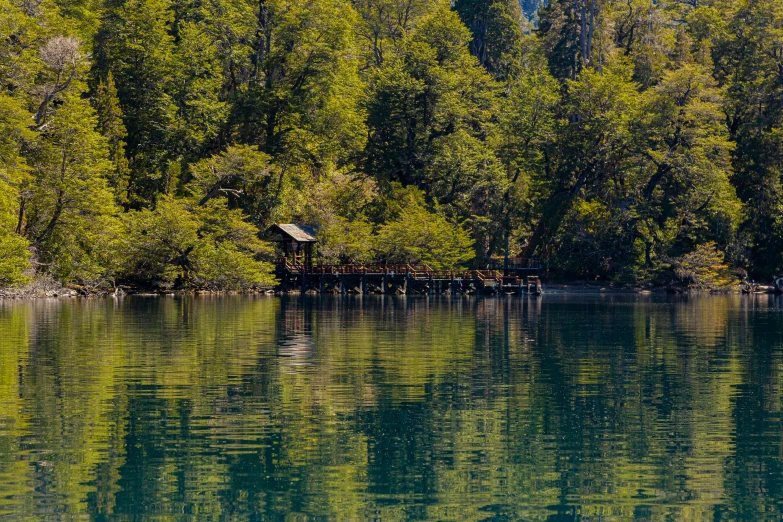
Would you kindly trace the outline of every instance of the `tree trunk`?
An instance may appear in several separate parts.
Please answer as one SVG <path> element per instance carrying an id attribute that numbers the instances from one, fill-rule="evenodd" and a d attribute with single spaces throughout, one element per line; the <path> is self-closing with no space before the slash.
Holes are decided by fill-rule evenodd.
<path id="1" fill-rule="evenodd" d="M 62 213 L 64 205 L 63 200 L 64 195 L 62 190 L 59 190 L 58 197 L 54 212 L 47 226 L 41 234 L 34 241 L 35 245 L 40 245 L 52 233 L 56 226 Z"/>
<path id="2" fill-rule="evenodd" d="M 21 234 L 26 204 L 26 199 L 20 197 L 20 204 L 19 208 L 17 225 L 15 230 L 16 234 Z"/>
<path id="3" fill-rule="evenodd" d="M 535 251 L 541 242 L 547 235 L 557 231 L 565 213 L 566 207 L 575 197 L 586 183 L 589 175 L 595 169 L 595 165 L 591 162 L 582 171 L 576 183 L 571 188 L 553 196 L 553 201 L 549 212 L 545 212 L 539 221 L 535 230 L 522 254 L 522 258 L 532 258 Z"/>

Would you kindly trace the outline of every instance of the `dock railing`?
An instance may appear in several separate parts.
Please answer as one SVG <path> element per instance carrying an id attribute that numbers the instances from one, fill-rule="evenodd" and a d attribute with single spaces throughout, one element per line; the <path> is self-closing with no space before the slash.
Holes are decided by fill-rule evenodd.
<path id="1" fill-rule="evenodd" d="M 471 270 L 436 270 L 426 264 L 396 264 L 392 263 L 370 264 L 333 264 L 307 265 L 287 259 L 279 259 L 278 266 L 291 273 L 299 273 L 307 275 L 380 275 L 403 276 L 418 280 L 450 280 L 475 279 L 486 285 L 488 281 L 493 284 L 517 286 L 523 285 L 531 275 L 527 270 L 533 270 L 534 262 L 527 263 L 528 268 L 524 272 L 508 273 L 499 267 L 491 267 L 487 269 Z"/>

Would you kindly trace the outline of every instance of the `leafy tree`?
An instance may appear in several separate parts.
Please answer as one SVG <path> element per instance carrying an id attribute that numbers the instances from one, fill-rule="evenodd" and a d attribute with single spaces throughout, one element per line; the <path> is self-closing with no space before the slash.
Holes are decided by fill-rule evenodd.
<path id="1" fill-rule="evenodd" d="M 352 24 L 355 20 L 355 13 L 347 3 L 339 0 L 317 0 L 309 2 L 298 2 L 287 0 L 271 0 L 259 3 L 257 33 L 254 41 L 252 78 L 247 91 L 235 109 L 235 119 L 242 142 L 258 144 L 265 153 L 279 157 L 278 163 L 303 163 L 317 170 L 346 161 L 361 145 L 364 136 L 361 116 L 357 104 L 361 84 L 356 67 L 356 54 Z"/>
<path id="2" fill-rule="evenodd" d="M 633 62 L 634 70 L 633 78 L 644 90 L 659 81 L 677 47 L 674 27 L 679 25 L 679 32 L 684 35 L 682 25 L 674 22 L 683 18 L 686 14 L 677 12 L 678 6 L 685 6 L 686 3 L 673 2 L 669 3 L 659 2 L 652 3 L 641 0 L 632 0 L 628 2 L 609 3 L 606 7 L 606 17 L 612 21 L 613 33 L 606 38 L 611 39 L 618 52 Z"/>
<path id="3" fill-rule="evenodd" d="M 35 248 L 39 261 L 62 280 L 100 278 L 102 269 L 98 260 L 101 253 L 95 249 L 100 245 L 96 237 L 111 226 L 109 222 L 115 211 L 112 196 L 106 183 L 112 174 L 112 165 L 108 158 L 108 142 L 95 129 L 97 125 L 95 114 L 88 102 L 74 93 L 65 96 L 55 115 L 34 143 L 31 153 L 32 177 L 24 188 L 24 215 L 20 216 L 21 230 Z"/>
<path id="4" fill-rule="evenodd" d="M 455 269 L 473 258 L 473 242 L 468 232 L 458 225 L 452 225 L 439 212 L 426 209 L 421 192 L 408 190 L 402 193 L 401 211 L 397 217 L 380 226 L 374 242 L 374 249 L 381 260 L 388 263 L 426 264 L 435 269 Z"/>
<path id="5" fill-rule="evenodd" d="M 28 243 L 25 239 L 12 231 L 2 230 L 0 233 L 0 285 L 10 286 L 27 282 L 30 278 L 24 274 L 30 267 L 30 253 L 27 249 Z"/>
<path id="6" fill-rule="evenodd" d="M 718 76 L 725 82 L 727 101 L 726 106 L 728 130 L 736 145 L 733 160 L 735 174 L 732 180 L 739 196 L 746 205 L 748 219 L 742 226 L 750 240 L 749 255 L 753 272 L 759 277 L 770 277 L 783 271 L 783 214 L 782 198 L 783 170 L 781 166 L 783 151 L 783 82 L 780 75 L 783 70 L 783 8 L 778 1 L 765 0 L 756 2 L 739 2 L 733 15 L 728 21 L 729 36 L 718 46 Z"/>
<path id="7" fill-rule="evenodd" d="M 231 146 L 225 151 L 215 156 L 202 160 L 191 167 L 192 178 L 187 189 L 198 198 L 198 205 L 204 205 L 218 195 L 227 199 L 231 207 L 243 209 L 257 225 L 264 227 L 268 225 L 278 206 L 284 203 L 284 179 L 282 170 L 271 163 L 271 157 L 249 145 Z"/>
<path id="8" fill-rule="evenodd" d="M 454 4 L 454 8 L 464 23 L 471 31 L 473 38 L 470 44 L 470 51 L 487 70 L 497 78 L 505 78 L 516 66 L 521 56 L 522 30 L 522 13 L 520 3 L 516 0 L 457 0 Z"/>
<path id="9" fill-rule="evenodd" d="M 370 136 L 365 153 L 365 170 L 385 181 L 399 181 L 405 185 L 422 183 L 422 171 L 433 159 L 432 143 L 434 139 L 462 129 L 470 131 L 478 137 L 486 137 L 487 133 L 483 110 L 490 109 L 494 100 L 493 84 L 467 52 L 468 32 L 453 13 L 442 9 L 421 23 L 401 51 L 401 55 L 374 72 L 370 80 L 370 92 L 367 100 L 368 122 Z"/>
<path id="10" fill-rule="evenodd" d="M 640 218 L 651 220 L 664 229 L 667 218 L 686 225 L 679 239 L 690 247 L 709 238 L 722 240 L 726 244 L 739 217 L 740 209 L 729 181 L 731 175 L 730 156 L 732 148 L 721 111 L 722 94 L 715 87 L 715 82 L 702 67 L 694 64 L 685 64 L 680 69 L 667 73 L 650 97 L 647 120 L 651 124 L 643 130 L 643 138 L 638 141 L 647 147 L 639 153 L 651 163 L 650 176 L 645 181 L 638 196 L 640 201 L 637 211 Z M 656 226 L 649 222 L 645 225 L 652 231 Z M 716 229 L 721 233 L 715 238 Z"/>
<path id="11" fill-rule="evenodd" d="M 254 238 L 258 231 L 279 220 L 320 225 L 322 258 L 331 262 L 367 261 L 382 255 L 408 259 L 425 257 L 424 247 L 401 253 L 391 248 L 391 236 L 406 242 L 401 223 L 411 226 L 407 213 L 433 221 L 436 231 L 462 225 L 474 239 L 473 266 L 484 266 L 500 252 L 543 257 L 559 276 L 665 283 L 672 275 L 672 263 L 714 243 L 729 263 L 748 267 L 754 277 L 766 278 L 783 270 L 782 168 L 783 85 L 780 81 L 783 11 L 776 0 L 740 1 L 553 0 L 549 2 L 502 0 L 319 0 L 309 2 L 209 0 L 58 0 L 54 3 L 0 1 L 0 188 L 3 192 L 1 235 L 13 279 L 19 281 L 30 251 L 35 269 L 64 282 L 108 287 L 116 278 L 204 288 L 252 287 L 264 278 L 267 247 Z M 131 236 L 144 243 L 140 231 L 181 218 L 181 230 L 167 244 L 182 244 L 179 255 L 158 240 L 151 265 L 124 242 Z M 217 239 L 215 226 L 235 230 L 240 240 Z M 408 190 L 424 196 L 417 204 L 409 202 Z M 435 264 L 448 265 L 440 253 Z"/>
<path id="12" fill-rule="evenodd" d="M 505 182 L 492 142 L 496 135 L 496 128 L 490 117 L 498 102 L 498 87 L 467 51 L 470 34 L 455 14 L 443 6 L 422 20 L 410 34 L 399 54 L 372 73 L 367 101 L 369 136 L 362 168 L 383 183 L 398 182 L 404 186 L 415 185 L 443 201 L 445 210 L 453 219 L 468 220 L 482 253 L 486 253 L 498 234 L 493 217 L 498 212 L 497 203 L 501 201 Z"/>
<path id="13" fill-rule="evenodd" d="M 358 264 L 369 263 L 374 260 L 373 249 L 374 241 L 372 224 L 362 218 L 351 220 L 338 216 L 334 216 L 327 222 L 322 224 L 318 231 L 318 257 L 327 263 L 338 264 Z"/>
<path id="14" fill-rule="evenodd" d="M 35 86 L 36 78 L 42 67 L 38 51 L 43 42 L 41 27 L 29 10 L 24 7 L 23 3 L 19 4 L 10 0 L 0 0 L 0 39 L 3 43 L 3 51 L 0 55 L 0 77 L 3 81 L 3 91 L 11 95 L 32 92 Z"/>
<path id="15" fill-rule="evenodd" d="M 602 58 L 594 49 L 602 8 L 602 0 L 551 0 L 539 12 L 539 20 L 538 33 L 552 73 L 556 78 L 575 80 L 583 67 L 596 63 L 600 65 Z"/>
<path id="16" fill-rule="evenodd" d="M 26 282 L 27 278 L 23 273 L 30 268 L 30 253 L 27 249 L 29 243 L 19 235 L 21 225 L 20 220 L 19 190 L 25 182 L 29 180 L 29 165 L 23 155 L 23 145 L 35 138 L 28 126 L 32 115 L 24 109 L 20 100 L 10 96 L 4 92 L 0 92 L 0 285 L 7 286 Z"/>
<path id="17" fill-rule="evenodd" d="M 505 251 L 510 251 L 511 234 L 531 234 L 528 225 L 535 202 L 530 200 L 530 192 L 534 180 L 546 178 L 546 152 L 551 149 L 555 139 L 558 122 L 556 111 L 561 100 L 559 84 L 544 67 L 531 67 L 510 83 L 510 91 L 503 103 L 498 119 L 501 134 L 498 146 L 498 154 L 506 173 L 507 185 L 503 199 Z"/>
<path id="18" fill-rule="evenodd" d="M 109 5 L 105 12 L 95 46 L 96 61 L 94 69 L 99 78 L 113 72 L 127 133 L 127 151 L 131 172 L 129 204 L 136 207 L 152 202 L 159 193 L 168 191 L 173 186 L 169 163 L 179 157 L 181 145 L 176 139 L 178 127 L 177 110 L 174 99 L 176 72 L 175 44 L 171 35 L 172 13 L 168 0 L 129 0 Z"/>
<path id="19" fill-rule="evenodd" d="M 737 278 L 724 261 L 725 257 L 714 242 L 709 242 L 699 246 L 691 252 L 673 261 L 674 270 L 677 277 L 689 287 L 708 290 L 727 289 L 737 284 Z"/>
<path id="20" fill-rule="evenodd" d="M 256 238 L 257 230 L 242 219 L 241 212 L 227 209 L 223 201 L 212 200 L 206 207 L 189 208 L 188 202 L 166 196 L 161 198 L 155 208 L 129 212 L 123 217 L 124 233 L 119 244 L 117 273 L 119 279 L 138 284 L 166 287 L 187 287 L 219 289 L 242 289 L 271 286 L 274 282 L 271 275 L 272 265 L 256 259 L 258 255 L 269 254 L 269 247 Z"/>
<path id="21" fill-rule="evenodd" d="M 568 119 L 561 119 L 557 127 L 556 147 L 549 151 L 542 178 L 534 179 L 534 196 L 543 199 L 537 224 L 522 253 L 522 257 L 530 258 L 542 241 L 555 235 L 575 199 L 589 197 L 585 192 L 603 185 L 607 180 L 611 181 L 627 164 L 632 137 L 631 130 L 639 116 L 640 103 L 633 84 L 630 80 L 627 68 L 618 66 L 605 68 L 602 73 L 590 68 L 583 70 L 576 81 L 567 81 L 568 90 L 564 103 Z"/>
<path id="22" fill-rule="evenodd" d="M 0 285 L 7 286 L 26 282 L 27 278 L 23 273 L 30 268 L 30 253 L 27 249 L 29 243 L 15 232 L 17 214 L 13 211 L 17 209 L 16 189 L 0 174 Z"/>
<path id="23" fill-rule="evenodd" d="M 401 2 L 393 0 L 353 0 L 353 5 L 361 19 L 356 25 L 356 31 L 360 38 L 360 45 L 363 52 L 365 67 L 381 67 L 387 58 L 397 55 L 404 44 L 404 39 L 420 20 L 437 8 L 439 0 L 408 0 Z"/>
<path id="24" fill-rule="evenodd" d="M 229 106 L 221 97 L 221 87 L 223 82 L 220 58 L 215 42 L 207 32 L 194 22 L 183 22 L 178 31 L 179 40 L 177 44 L 178 72 L 182 79 L 178 83 L 181 87 L 176 97 L 181 122 L 184 144 L 183 151 L 191 157 L 197 157 L 200 152 L 214 149 L 219 143 L 218 139 L 227 123 L 229 112 Z"/>

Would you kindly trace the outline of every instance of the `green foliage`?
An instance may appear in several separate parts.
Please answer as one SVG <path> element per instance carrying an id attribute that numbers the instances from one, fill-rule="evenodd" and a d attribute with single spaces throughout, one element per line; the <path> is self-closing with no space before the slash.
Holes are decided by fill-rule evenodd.
<path id="1" fill-rule="evenodd" d="M 137 208 L 155 200 L 156 194 L 169 190 L 171 180 L 167 174 L 167 163 L 179 155 L 183 144 L 177 140 L 177 108 L 174 102 L 177 73 L 174 39 L 170 33 L 172 18 L 169 0 L 129 0 L 109 4 L 96 39 L 96 60 L 95 69 L 100 79 L 112 71 L 115 80 L 127 134 L 127 152 L 132 173 L 130 184 L 130 204 Z"/>
<path id="2" fill-rule="evenodd" d="M 52 273 L 64 280 L 99 280 L 101 270 L 96 261 L 99 245 L 95 238 L 112 226 L 108 224 L 116 210 L 107 182 L 112 174 L 112 165 L 108 158 L 108 142 L 95 129 L 97 125 L 95 114 L 88 102 L 74 94 L 68 94 L 33 144 L 30 153 L 33 177 L 23 186 L 24 224 L 21 230 L 35 248 L 39 261 L 49 266 Z"/>
<path id="3" fill-rule="evenodd" d="M 204 29 L 194 22 L 184 22 L 178 29 L 178 60 L 177 69 L 181 79 L 177 82 L 181 89 L 175 96 L 181 118 L 179 122 L 181 129 L 178 133 L 183 141 L 183 153 L 196 157 L 199 152 L 210 149 L 210 145 L 214 144 L 225 125 L 229 114 L 229 106 L 220 96 L 223 79 L 220 58 L 217 48 L 217 44 Z"/>
<path id="4" fill-rule="evenodd" d="M 441 214 L 426 207 L 421 194 L 415 191 L 405 191 L 402 195 L 402 206 L 397 217 L 380 226 L 374 242 L 374 249 L 379 258 L 388 263 L 426 264 L 435 269 L 454 269 L 473 259 L 473 241 L 468 232 L 460 226 L 449 223 Z"/>
<path id="5" fill-rule="evenodd" d="M 783 68 L 783 54 L 779 51 L 783 45 L 783 5 L 773 0 L 754 2 L 737 2 L 733 10 L 723 13 L 723 20 L 728 22 L 727 31 L 716 38 L 716 75 L 725 85 L 728 128 L 736 147 L 733 157 L 734 174 L 732 180 L 740 199 L 744 202 L 747 215 L 742 227 L 750 239 L 746 250 L 753 271 L 761 277 L 779 276 L 783 266 L 783 201 L 781 187 L 783 176 L 780 159 L 783 154 L 783 83 L 780 79 Z"/>
<path id="6" fill-rule="evenodd" d="M 420 21 L 407 37 L 396 56 L 388 58 L 370 77 L 370 90 L 366 103 L 370 135 L 364 155 L 363 169 L 383 182 L 397 182 L 405 186 L 414 185 L 424 189 L 443 204 L 444 212 L 453 220 L 467 222 L 477 240 L 477 246 L 483 258 L 499 235 L 496 224 L 503 224 L 496 216 L 500 213 L 506 181 L 501 164 L 492 145 L 498 133 L 492 115 L 497 111 L 499 88 L 468 52 L 469 33 L 456 14 L 441 5 Z"/>
<path id="7" fill-rule="evenodd" d="M 522 32 L 522 12 L 518 0 L 456 0 L 453 7 L 459 14 L 462 21 L 471 31 L 473 38 L 470 44 L 470 51 L 488 71 L 497 78 L 502 79 L 513 73 L 521 54 Z"/>
<path id="8" fill-rule="evenodd" d="M 724 262 L 724 255 L 717 247 L 716 242 L 709 242 L 698 246 L 694 251 L 672 261 L 675 273 L 680 280 L 690 287 L 705 290 L 712 290 L 725 289 L 737 285 L 738 279 Z"/>
<path id="9" fill-rule="evenodd" d="M 783 168 L 783 85 L 780 81 L 783 10 L 778 2 L 666 2 L 591 0 L 553 0 L 544 4 L 506 0 L 316 0 L 312 1 L 62 0 L 51 3 L 0 1 L 0 187 L 6 192 L 2 232 L 19 260 L 29 248 L 34 268 L 61 281 L 106 288 L 121 279 L 208 288 L 248 287 L 268 279 L 269 265 L 254 265 L 269 248 L 254 239 L 273 222 L 300 222 L 320 226 L 319 254 L 324 262 L 366 262 L 380 258 L 425 259 L 435 243 L 453 245 L 434 255 L 433 264 L 485 266 L 501 254 L 547 257 L 552 276 L 609 279 L 626 283 L 659 283 L 671 275 L 670 262 L 713 242 L 731 265 L 748 267 L 753 277 L 764 279 L 783 270 Z M 170 240 L 180 253 L 160 241 L 150 243 L 154 262 L 118 247 L 158 222 L 163 227 L 178 215 L 183 229 Z M 208 210 L 247 232 L 240 241 L 219 240 L 204 228 Z M 467 230 L 473 239 L 473 255 L 462 254 L 463 238 L 446 240 L 454 230 Z M 406 230 L 423 228 L 430 219 L 433 230 L 409 239 Z"/>
<path id="10" fill-rule="evenodd" d="M 4 94 L 0 94 L 0 286 L 14 285 L 27 282 L 28 278 L 22 274 L 30 268 L 28 247 L 29 243 L 17 233 L 19 188 L 28 176 L 28 167 L 21 151 L 21 143 L 23 139 L 30 139 L 33 135 L 25 126 L 30 115 L 20 107 L 18 101 Z"/>
<path id="11" fill-rule="evenodd" d="M 252 77 L 237 109 L 239 132 L 245 142 L 259 144 L 264 152 L 281 157 L 282 162 L 305 163 L 314 168 L 344 161 L 361 146 L 364 136 L 363 122 L 357 104 L 361 87 L 356 64 L 356 52 L 352 25 L 355 21 L 355 13 L 347 2 L 339 0 L 316 0 L 305 2 L 286 0 L 271 0 L 260 5 Z"/>
<path id="12" fill-rule="evenodd" d="M 227 198 L 231 206 L 244 209 L 260 227 L 266 225 L 279 206 L 285 202 L 285 180 L 280 169 L 271 164 L 271 157 L 252 146 L 240 145 L 230 147 L 225 151 L 213 157 L 204 159 L 192 165 L 190 170 L 191 180 L 188 186 L 188 192 L 198 198 L 199 205 L 203 205 L 213 198 L 220 196 Z"/>
<path id="13" fill-rule="evenodd" d="M 322 225 L 318 232 L 318 254 L 326 263 L 335 264 L 358 264 L 369 263 L 374 260 L 373 251 L 374 238 L 372 224 L 363 219 L 349 220 L 340 216 L 335 216 L 328 222 Z"/>
<path id="14" fill-rule="evenodd" d="M 23 273 L 30 268 L 30 253 L 27 249 L 29 243 L 14 231 L 16 223 L 14 212 L 17 194 L 14 187 L 0 177 L 0 286 L 8 286 L 27 282 L 28 278 Z"/>
<path id="15" fill-rule="evenodd" d="M 353 5 L 360 18 L 356 25 L 356 31 L 359 38 L 359 44 L 366 67 L 380 67 L 387 60 L 399 52 L 405 38 L 418 24 L 425 16 L 438 6 L 441 0 L 409 0 L 405 2 L 399 2 L 395 0 L 354 0 Z"/>
<path id="16" fill-rule="evenodd" d="M 212 201 L 208 206 L 192 209 L 186 202 L 162 196 L 155 208 L 131 212 L 123 217 L 124 232 L 116 248 L 119 261 L 116 271 L 119 279 L 134 283 L 153 284 L 160 287 L 188 287 L 230 290 L 272 286 L 274 281 L 270 276 L 271 264 L 256 259 L 259 255 L 269 254 L 268 247 L 257 239 L 254 227 L 245 223 L 239 211 L 227 209 L 224 202 Z"/>
<path id="17" fill-rule="evenodd" d="M 107 140 L 109 145 L 108 158 L 114 165 L 114 172 L 108 183 L 113 190 L 117 204 L 127 205 L 130 176 L 130 172 L 125 152 L 127 132 L 123 120 L 123 114 L 120 106 L 117 91 L 112 74 L 110 70 L 105 81 L 100 79 L 93 102 L 97 117 L 97 129 Z"/>
<path id="18" fill-rule="evenodd" d="M 27 250 L 28 244 L 26 240 L 13 232 L 0 231 L 0 285 L 5 286 L 9 286 L 24 283 L 29 281 L 29 277 L 25 276 L 24 272 L 30 268 L 29 258 L 31 253 Z"/>

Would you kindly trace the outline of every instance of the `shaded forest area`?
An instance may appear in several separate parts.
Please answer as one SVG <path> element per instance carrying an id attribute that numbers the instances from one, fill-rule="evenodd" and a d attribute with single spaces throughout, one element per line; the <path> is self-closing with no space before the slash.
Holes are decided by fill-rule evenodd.
<path id="1" fill-rule="evenodd" d="M 783 4 L 778 0 L 551 0 L 539 8 L 536 1 L 496 0 L 51 0 L 0 0 L 0 286 L 23 284 L 36 274 L 92 290 L 123 284 L 185 288 L 239 289 L 271 285 L 273 249 L 259 234 L 273 222 L 302 222 L 319 226 L 319 259 L 334 263 L 381 261 L 427 263 L 435 267 L 486 266 L 496 256 L 541 257 L 551 278 L 611 280 L 623 284 L 722 286 L 747 270 L 755 279 L 767 279 L 783 271 Z"/>

